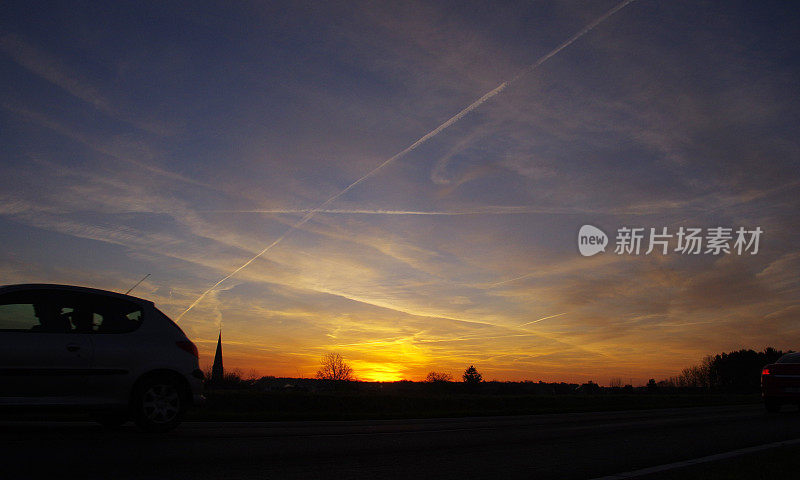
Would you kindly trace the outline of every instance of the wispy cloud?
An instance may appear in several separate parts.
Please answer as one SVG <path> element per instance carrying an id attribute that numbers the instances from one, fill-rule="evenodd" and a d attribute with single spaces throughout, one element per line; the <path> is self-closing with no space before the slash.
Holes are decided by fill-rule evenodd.
<path id="1" fill-rule="evenodd" d="M 153 120 L 140 120 L 133 118 L 115 105 L 105 93 L 84 75 L 58 58 L 30 43 L 18 35 L 11 33 L 5 33 L 0 38 L 0 50 L 10 57 L 18 64 L 29 71 L 90 105 L 99 111 L 118 120 L 124 121 L 140 130 L 164 136 L 173 135 L 177 130 L 173 127 L 168 127 L 164 122 Z"/>
<path id="2" fill-rule="evenodd" d="M 389 165 L 402 158 L 458 122 L 470 113 L 503 91 L 507 87 L 535 70 L 547 61 L 569 46 L 620 10 L 632 2 L 634 0 L 625 0 L 593 21 L 583 29 L 524 69 L 509 81 L 502 83 L 482 96 L 438 126 L 418 139 L 407 147 L 386 160 L 329 198 L 317 207 L 304 214 L 302 218 L 282 235 L 276 239 L 257 254 L 217 282 L 204 292 L 178 316 L 178 320 L 182 317 L 202 300 L 207 294 L 251 264 L 285 239 L 291 232 L 307 223 L 318 211 L 324 209 L 358 185 L 372 177 Z"/>
<path id="3" fill-rule="evenodd" d="M 82 144 L 99 153 L 108 155 L 116 159 L 136 166 L 163 177 L 215 190 L 213 186 L 164 169 L 153 164 L 152 160 L 154 156 L 150 145 L 142 142 L 130 141 L 124 138 L 110 139 L 97 136 L 69 126 L 47 115 L 19 105 L 7 104 L 2 104 L 2 108 L 38 125 L 49 129 L 57 133 Z"/>
<path id="4" fill-rule="evenodd" d="M 20 36 L 10 33 L 6 33 L 0 37 L 0 49 L 21 66 L 51 83 L 63 89 L 72 95 L 90 104 L 102 112 L 112 115 L 118 114 L 107 98 L 96 88 L 57 58 L 35 47 L 24 40 Z"/>

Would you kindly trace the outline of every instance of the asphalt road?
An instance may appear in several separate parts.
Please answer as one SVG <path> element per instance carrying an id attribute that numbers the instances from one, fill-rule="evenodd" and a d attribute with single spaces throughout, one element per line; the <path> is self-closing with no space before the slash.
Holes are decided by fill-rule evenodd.
<path id="1" fill-rule="evenodd" d="M 187 423 L 167 435 L 144 435 L 129 425 L 117 431 L 107 431 L 89 422 L 0 422 L 0 459 L 4 478 L 32 478 L 54 470 L 75 478 L 184 478 L 188 479 L 221 478 L 498 478 L 577 479 L 598 477 L 783 440 L 800 438 L 800 413 L 789 411 L 775 415 L 765 414 L 761 405 L 570 414 L 383 421 Z"/>

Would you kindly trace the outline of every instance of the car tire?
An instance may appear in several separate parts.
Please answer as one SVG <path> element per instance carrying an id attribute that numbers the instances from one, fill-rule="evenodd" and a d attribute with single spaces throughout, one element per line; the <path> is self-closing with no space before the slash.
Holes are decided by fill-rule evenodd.
<path id="1" fill-rule="evenodd" d="M 780 401 L 775 399 L 767 398 L 763 401 L 766 409 L 768 413 L 778 413 L 782 405 Z"/>
<path id="2" fill-rule="evenodd" d="M 159 433 L 172 430 L 181 423 L 188 405 L 184 387 L 175 379 L 165 375 L 160 375 L 145 379 L 136 387 L 132 400 L 132 411 L 135 423 L 142 431 Z"/>

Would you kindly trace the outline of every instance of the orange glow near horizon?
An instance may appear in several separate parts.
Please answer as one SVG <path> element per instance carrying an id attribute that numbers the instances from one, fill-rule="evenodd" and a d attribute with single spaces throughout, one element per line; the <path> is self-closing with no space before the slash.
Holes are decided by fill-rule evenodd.
<path id="1" fill-rule="evenodd" d="M 351 363 L 354 370 L 355 377 L 360 380 L 378 382 L 388 382 L 397 381 L 405 379 L 402 371 L 394 364 L 383 364 L 371 362 L 365 362 L 357 361 Z"/>
<path id="2" fill-rule="evenodd" d="M 654 368 L 650 365 L 642 364 L 619 373 L 615 370 L 599 367 L 591 370 L 584 368 L 574 371 L 568 365 L 562 368 L 535 370 L 526 375 L 510 372 L 491 364 L 474 362 L 485 381 L 516 381 L 584 383 L 590 380 L 601 385 L 608 385 L 612 378 L 620 378 L 623 383 L 638 386 L 645 385 L 650 377 L 660 380 L 676 375 L 684 368 L 693 364 L 688 358 L 686 364 L 664 365 Z M 469 366 L 470 362 L 459 364 L 452 362 L 434 366 L 430 365 L 414 367 L 406 366 L 397 361 L 378 362 L 360 360 L 348 352 L 341 351 L 345 360 L 353 369 L 353 375 L 356 380 L 372 382 L 392 382 L 404 380 L 423 381 L 429 372 L 434 371 L 450 374 L 454 382 L 460 381 L 464 370 Z M 296 364 L 281 364 L 264 357 L 252 358 L 235 354 L 235 346 L 231 346 L 224 355 L 226 372 L 238 371 L 244 378 L 257 378 L 264 376 L 295 378 L 314 378 L 319 365 L 313 361 L 300 361 Z M 213 351 L 205 353 L 201 351 L 201 368 L 209 369 L 213 359 Z"/>

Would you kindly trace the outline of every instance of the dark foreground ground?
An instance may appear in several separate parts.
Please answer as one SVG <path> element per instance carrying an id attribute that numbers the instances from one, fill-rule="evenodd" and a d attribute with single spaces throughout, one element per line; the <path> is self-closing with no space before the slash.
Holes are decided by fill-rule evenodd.
<path id="1" fill-rule="evenodd" d="M 188 420 L 209 421 L 269 421 L 292 420 L 351 420 L 490 416 L 590 412 L 623 410 L 755 404 L 762 404 L 760 394 L 682 393 L 633 394 L 559 395 L 462 393 L 454 392 L 363 392 L 359 391 L 274 393 L 244 390 L 207 391 L 208 402 L 204 407 L 191 412 Z"/>
<path id="2" fill-rule="evenodd" d="M 638 478 L 643 480 L 763 480 L 796 478 L 800 469 L 800 446 L 793 445 L 784 447 L 773 448 L 760 452 L 742 455 L 723 460 L 708 462 L 697 465 L 669 470 L 644 476 Z"/>
<path id="3" fill-rule="evenodd" d="M 254 422 L 189 422 L 167 435 L 143 435 L 130 426 L 111 432 L 87 422 L 0 422 L 4 478 L 38 478 L 55 470 L 63 476 L 83 478 L 414 478 L 511 478 L 570 479 L 593 478 L 784 440 L 800 438 L 800 414 L 795 409 L 768 416 L 760 405 L 747 405 L 611 412 L 575 413 L 518 416 L 401 420 Z M 759 454 L 776 456 L 769 463 L 788 462 L 798 449 L 780 449 Z M 730 461 L 712 467 L 712 472 L 720 472 Z M 760 478 L 723 476 L 710 478 Z"/>

